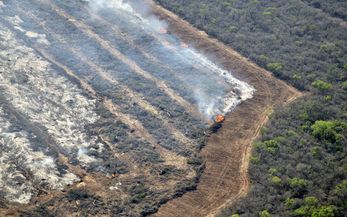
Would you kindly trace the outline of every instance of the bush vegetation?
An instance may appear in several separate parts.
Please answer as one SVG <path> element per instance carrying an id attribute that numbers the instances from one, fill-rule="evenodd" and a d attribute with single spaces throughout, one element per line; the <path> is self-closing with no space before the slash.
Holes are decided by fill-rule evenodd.
<path id="1" fill-rule="evenodd" d="M 347 123 L 347 31 L 341 19 L 346 20 L 345 1 L 302 0 L 276 0 L 272 1 L 258 0 L 221 0 L 213 1 L 157 0 L 160 4 L 181 16 L 197 27 L 205 31 L 210 35 L 219 39 L 263 67 L 271 71 L 275 76 L 286 81 L 299 89 L 310 93 L 285 108 L 280 108 L 272 115 L 268 124 L 262 131 L 261 140 L 255 143 L 249 172 L 252 186 L 248 196 L 224 211 L 220 216 L 293 216 L 330 217 L 347 216 Z M 332 16 L 340 18 L 335 20 Z"/>
<path id="2" fill-rule="evenodd" d="M 347 19 L 347 12 L 346 10 L 347 6 L 347 2 L 343 0 L 323 1 L 325 0 L 303 0 L 303 2 L 304 2 L 315 8 L 322 10 L 324 12 L 329 14 L 330 16 L 340 18 L 346 21 Z"/>

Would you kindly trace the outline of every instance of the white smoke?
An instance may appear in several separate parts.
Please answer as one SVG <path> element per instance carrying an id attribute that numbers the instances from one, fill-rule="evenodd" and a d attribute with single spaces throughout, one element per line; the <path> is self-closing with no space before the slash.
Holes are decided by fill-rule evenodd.
<path id="1" fill-rule="evenodd" d="M 162 45 L 160 49 L 165 49 L 169 48 L 166 52 L 174 51 L 167 55 L 176 55 L 180 58 L 193 66 L 201 69 L 201 71 L 207 71 L 210 73 L 203 75 L 196 75 L 196 79 L 189 79 L 183 75 L 174 75 L 181 78 L 183 83 L 188 85 L 194 95 L 194 98 L 201 113 L 210 118 L 217 114 L 225 114 L 233 110 L 241 102 L 251 98 L 255 90 L 252 86 L 232 76 L 232 73 L 215 64 L 204 55 L 200 53 L 195 49 L 190 46 L 184 49 L 180 48 L 181 40 L 175 36 L 167 34 L 160 34 L 160 30 L 166 30 L 169 25 L 152 14 L 148 6 L 142 1 L 105 0 L 89 0 L 89 6 L 92 13 L 101 13 L 102 10 L 114 10 L 118 14 L 127 14 L 119 19 L 125 19 L 136 26 L 140 30 L 155 37 Z M 205 76 L 203 82 L 200 76 Z M 209 90 L 214 87 L 214 91 Z M 173 45 L 172 41 L 176 42 Z M 209 79 L 210 81 L 206 84 Z"/>
<path id="2" fill-rule="evenodd" d="M 6 7 L 4 3 L 1 1 L 0 2 L 0 11 L 2 7 L 3 8 Z"/>
<path id="3" fill-rule="evenodd" d="M 99 13 L 103 10 L 114 10 L 121 11 L 128 14 L 132 16 L 133 19 L 130 19 L 129 22 L 135 23 L 139 24 L 141 29 L 145 29 L 155 31 L 157 32 L 161 29 L 166 29 L 168 25 L 166 22 L 160 20 L 152 14 L 148 5 L 143 2 L 139 1 L 135 1 L 113 0 L 89 0 L 88 3 L 91 13 Z"/>
<path id="4" fill-rule="evenodd" d="M 122 10 L 133 14 L 140 15 L 136 13 L 133 8 L 130 4 L 126 3 L 122 0 L 89 0 L 89 5 L 92 10 L 97 11 L 104 9 L 109 9 Z"/>
<path id="5" fill-rule="evenodd" d="M 227 92 L 222 95 L 214 97 L 200 93 L 204 90 L 200 87 L 193 89 L 196 93 L 196 100 L 198 101 L 200 111 L 209 117 L 213 116 L 217 114 L 225 114 L 229 112 L 233 109 L 240 103 L 248 99 L 252 98 L 255 90 L 252 86 L 242 81 L 237 79 L 228 71 L 218 66 L 210 60 L 203 55 L 199 53 L 194 49 L 190 48 L 191 49 L 186 49 L 187 55 L 185 55 L 195 61 L 198 61 L 201 66 L 208 69 L 212 72 L 210 76 L 217 76 L 219 80 L 228 84 L 233 87 L 231 91 Z M 219 88 L 217 83 L 215 88 Z"/>

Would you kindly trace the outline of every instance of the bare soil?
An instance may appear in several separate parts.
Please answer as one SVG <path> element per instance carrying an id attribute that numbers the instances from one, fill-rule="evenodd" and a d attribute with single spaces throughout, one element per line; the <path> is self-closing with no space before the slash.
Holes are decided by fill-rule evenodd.
<path id="1" fill-rule="evenodd" d="M 284 82 L 273 77 L 271 73 L 265 70 L 241 55 L 231 48 L 216 40 L 208 37 L 206 33 L 200 31 L 192 26 L 187 22 L 181 19 L 176 15 L 149 0 L 155 14 L 169 23 L 168 31 L 173 32 L 181 37 L 185 43 L 189 44 L 208 55 L 224 67 L 232 72 L 234 76 L 249 83 L 255 87 L 256 91 L 253 98 L 244 102 L 235 109 L 232 113 L 228 114 L 222 128 L 216 134 L 212 134 L 209 138 L 206 146 L 202 149 L 201 154 L 206 166 L 196 190 L 187 193 L 182 196 L 172 200 L 162 206 L 157 213 L 152 215 L 157 217 L 192 216 L 216 216 L 220 210 L 230 205 L 236 200 L 246 195 L 249 189 L 248 167 L 252 148 L 252 143 L 257 137 L 261 128 L 266 122 L 273 109 L 279 106 L 283 106 L 301 96 L 303 94 Z"/>

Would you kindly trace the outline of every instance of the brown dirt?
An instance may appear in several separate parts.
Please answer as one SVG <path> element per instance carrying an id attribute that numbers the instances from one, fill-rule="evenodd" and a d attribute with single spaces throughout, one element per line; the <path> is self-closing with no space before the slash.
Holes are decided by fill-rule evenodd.
<path id="1" fill-rule="evenodd" d="M 199 50 L 207 54 L 233 73 L 234 76 L 249 83 L 255 87 L 256 91 L 253 98 L 244 102 L 235 109 L 232 113 L 228 114 L 222 128 L 217 133 L 210 136 L 206 146 L 202 149 L 201 154 L 206 165 L 205 170 L 201 177 L 196 190 L 187 193 L 180 197 L 170 201 L 162 206 L 154 216 L 159 217 L 190 216 L 215 216 L 223 208 L 230 205 L 236 200 L 246 195 L 249 189 L 248 169 L 251 152 L 251 144 L 257 137 L 261 128 L 266 122 L 274 107 L 282 106 L 303 95 L 299 91 L 272 76 L 271 73 L 258 66 L 229 47 L 214 39 L 209 38 L 207 34 L 198 30 L 171 12 L 149 1 L 152 6 L 154 13 L 169 23 L 169 31 L 174 32 L 180 36 L 187 43 L 189 43 Z"/>

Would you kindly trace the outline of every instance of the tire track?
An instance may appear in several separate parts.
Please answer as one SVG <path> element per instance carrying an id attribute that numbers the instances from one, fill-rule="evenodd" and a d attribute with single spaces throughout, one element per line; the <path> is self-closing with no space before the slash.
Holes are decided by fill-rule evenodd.
<path id="1" fill-rule="evenodd" d="M 267 111 L 265 109 L 263 116 L 257 125 L 259 127 L 255 130 L 255 134 L 248 138 L 244 139 L 243 143 L 244 149 L 243 154 L 241 159 L 240 172 L 241 185 L 237 198 L 244 194 L 244 193 L 248 191 L 248 187 L 249 183 L 248 178 L 248 168 L 249 150 L 251 146 L 251 142 L 255 139 L 260 129 L 265 122 L 263 118 L 267 119 L 267 114 L 266 116 Z M 230 172 L 229 168 L 232 163 L 232 159 L 229 158 L 220 175 L 216 182 L 214 187 L 206 194 L 210 195 L 205 199 L 212 202 L 208 204 L 207 203 L 203 206 L 198 207 L 196 210 L 199 210 L 200 214 L 202 209 L 203 210 L 209 209 L 211 212 L 211 207 L 215 206 L 216 202 L 215 198 L 219 196 L 218 192 L 221 191 L 223 181 L 228 172 Z M 272 96 L 271 92 L 267 84 L 263 83 L 259 75 L 257 73 L 256 78 L 258 82 L 262 84 L 262 87 L 265 91 L 266 105 L 265 103 L 266 108 L 271 108 Z M 228 152 L 232 154 L 233 148 L 232 150 L 232 145 L 228 145 Z M 194 213 L 190 216 L 193 216 L 198 213 Z"/>

